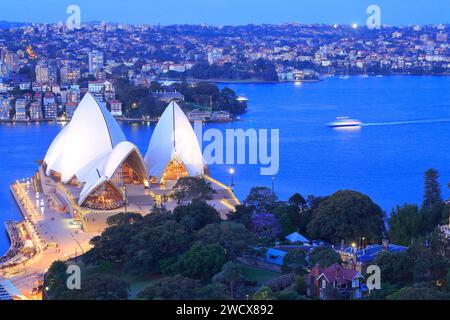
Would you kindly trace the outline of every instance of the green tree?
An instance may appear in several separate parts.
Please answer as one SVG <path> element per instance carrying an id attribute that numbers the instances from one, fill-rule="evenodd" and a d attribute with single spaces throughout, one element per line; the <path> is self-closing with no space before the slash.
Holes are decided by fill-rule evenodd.
<path id="1" fill-rule="evenodd" d="M 176 207 L 173 212 L 176 221 L 186 226 L 189 230 L 194 231 L 199 230 L 209 224 L 214 223 L 218 223 L 221 221 L 219 213 L 212 207 L 205 202 L 201 200 L 196 199 L 189 204 Z"/>
<path id="2" fill-rule="evenodd" d="M 439 177 L 439 173 L 434 169 L 431 168 L 425 172 L 424 179 L 424 191 L 423 202 L 422 207 L 427 210 L 431 210 L 434 206 L 442 204 L 441 189 L 440 185 L 438 181 Z"/>
<path id="3" fill-rule="evenodd" d="M 307 293 L 307 283 L 304 276 L 302 275 L 297 275 L 295 279 L 295 288 L 297 293 L 301 295 L 306 295 Z"/>
<path id="4" fill-rule="evenodd" d="M 212 281 L 215 283 L 221 283 L 229 286 L 230 290 L 230 296 L 233 301 L 234 297 L 234 291 L 236 283 L 242 278 L 241 270 L 240 269 L 238 265 L 232 262 L 228 262 L 223 265 L 221 272 L 217 273 L 213 278 Z"/>
<path id="5" fill-rule="evenodd" d="M 50 267 L 45 276 L 44 285 L 45 289 L 43 298 L 47 300 L 124 300 L 128 298 L 129 283 L 117 277 L 107 274 L 100 273 L 83 278 L 81 289 L 73 290 L 68 290 L 66 283 L 69 276 L 66 272 L 67 268 L 66 264 L 60 261 L 57 261 Z"/>
<path id="6" fill-rule="evenodd" d="M 298 193 L 296 193 L 290 197 L 288 201 L 290 205 L 292 205 L 299 208 L 302 211 L 304 211 L 308 209 L 307 202 L 303 196 Z"/>
<path id="7" fill-rule="evenodd" d="M 421 233 L 423 226 L 423 216 L 419 209 L 417 205 L 410 205 L 406 204 L 401 207 L 397 206 L 395 210 L 393 210 L 390 217 L 388 221 L 389 227 L 388 235 L 390 240 L 394 243 L 402 245 L 408 246 L 414 238 L 417 238 Z"/>
<path id="8" fill-rule="evenodd" d="M 180 275 L 174 275 L 176 276 L 160 279 L 152 282 L 149 286 L 139 293 L 137 297 L 140 299 L 153 300 L 192 300 L 196 298 L 198 292 L 201 287 L 199 281 L 184 277 Z"/>
<path id="9" fill-rule="evenodd" d="M 264 286 L 265 287 L 261 287 L 253 296 L 253 299 L 256 300 L 269 300 L 273 299 L 273 294 L 272 290 L 268 287 Z"/>
<path id="10" fill-rule="evenodd" d="M 219 224 L 217 223 L 206 225 L 205 227 L 198 231 L 196 237 L 199 243 L 204 244 L 217 244 L 225 248 L 228 258 L 235 258 L 244 253 L 248 253 L 252 252 L 251 245 L 256 243 L 254 235 L 248 230 L 242 224 L 228 221 L 224 221 Z"/>
<path id="11" fill-rule="evenodd" d="M 416 242 L 408 248 L 408 254 L 409 258 L 412 262 L 412 267 L 414 282 L 418 283 L 421 282 L 435 282 L 439 280 L 441 281 L 445 279 L 450 261 L 450 240 L 444 236 L 442 236 L 437 230 L 428 236 L 424 241 Z"/>
<path id="12" fill-rule="evenodd" d="M 181 256 L 178 262 L 180 273 L 187 277 L 205 281 L 211 278 L 215 274 L 220 271 L 226 260 L 225 249 L 219 245 L 212 244 L 210 245 L 195 245 L 188 251 Z"/>
<path id="13" fill-rule="evenodd" d="M 141 214 L 137 213 L 133 213 L 129 212 L 131 213 L 119 213 L 115 215 L 111 216 L 107 218 L 107 225 L 110 226 L 119 226 L 127 224 L 132 224 L 136 222 L 140 222 L 143 220 L 143 216 Z"/>
<path id="14" fill-rule="evenodd" d="M 228 300 L 229 296 L 226 291 L 226 287 L 223 284 L 213 283 L 205 286 L 200 289 L 198 293 L 198 299 L 203 300 Z"/>
<path id="15" fill-rule="evenodd" d="M 341 259 L 339 254 L 330 247 L 318 247 L 314 248 L 310 255 L 309 262 L 310 266 L 312 267 L 318 264 L 323 268 L 327 267 L 335 263 L 341 263 Z"/>
<path id="16" fill-rule="evenodd" d="M 441 193 L 441 189 L 440 185 L 438 181 L 439 177 L 439 173 L 435 169 L 430 169 L 425 172 L 424 179 L 424 193 L 422 206 L 421 210 L 424 216 L 424 228 L 426 232 L 430 232 L 438 225 L 442 222 L 443 214 L 446 211 L 442 200 Z"/>
<path id="17" fill-rule="evenodd" d="M 216 192 L 211 186 L 212 185 L 203 178 L 195 177 L 180 177 L 177 181 L 171 192 L 171 196 L 180 203 L 185 200 L 201 199 L 202 200 L 210 200 Z"/>
<path id="18" fill-rule="evenodd" d="M 67 291 L 66 280 L 67 282 L 67 272 L 66 274 L 67 267 L 65 263 L 61 261 L 55 261 L 49 268 L 45 275 L 44 280 L 44 287 L 47 288 L 43 293 L 43 298 L 46 299 L 58 298 Z"/>
<path id="19" fill-rule="evenodd" d="M 96 274 L 96 275 L 83 280 L 81 289 L 78 293 L 77 290 L 69 290 L 75 294 L 75 299 L 88 300 L 124 300 L 128 298 L 129 283 L 118 277 L 112 275 L 106 274 Z M 69 298 L 72 300 L 74 298 Z"/>
<path id="20" fill-rule="evenodd" d="M 283 259 L 282 272 L 285 273 L 293 272 L 297 274 L 302 274 L 305 272 L 307 264 L 306 260 L 306 256 L 304 252 L 301 250 L 290 250 L 284 257 Z"/>
<path id="21" fill-rule="evenodd" d="M 304 297 L 299 295 L 298 293 L 292 290 L 282 290 L 284 291 L 275 292 L 274 294 L 274 298 L 277 300 L 285 301 L 298 300 L 304 300 Z"/>
<path id="22" fill-rule="evenodd" d="M 157 270 L 159 266 L 159 261 L 165 258 L 176 256 L 186 251 L 192 243 L 193 237 L 185 225 L 176 221 L 174 215 L 160 214 L 151 214 L 146 216 L 141 220 L 108 227 L 103 231 L 102 235 L 94 238 L 91 241 L 93 248 L 84 255 L 84 260 L 88 263 L 96 264 L 102 261 L 124 264 L 127 271 L 132 271 L 140 274 Z"/>
<path id="23" fill-rule="evenodd" d="M 365 299 L 368 300 L 386 300 L 388 296 L 394 293 L 398 290 L 398 288 L 390 283 L 384 282 L 382 285 L 381 289 L 375 289 L 371 290 L 369 294 Z"/>
<path id="24" fill-rule="evenodd" d="M 229 214 L 228 215 L 228 220 L 231 221 L 242 224 L 243 225 L 248 229 L 250 230 L 252 226 L 252 221 L 251 217 L 253 213 L 252 209 L 244 205 L 238 205 L 235 207 L 235 211 Z"/>
<path id="25" fill-rule="evenodd" d="M 253 187 L 249 194 L 243 202 L 243 204 L 251 209 L 253 213 L 266 213 L 271 212 L 277 199 L 276 195 L 270 189 L 266 187 Z"/>
<path id="26" fill-rule="evenodd" d="M 374 261 L 374 264 L 379 266 L 381 270 L 381 276 L 384 283 L 393 285 L 399 287 L 410 285 L 413 281 L 413 276 L 412 272 L 413 262 L 409 257 L 408 253 L 404 252 L 383 252 L 378 255 Z"/>
<path id="27" fill-rule="evenodd" d="M 343 190 L 335 193 L 320 203 L 319 207 L 313 212 L 312 219 L 307 227 L 310 237 L 323 239 L 334 243 L 338 243 L 343 239 L 347 241 L 351 241 L 364 236 L 370 242 L 376 242 L 380 241 L 385 230 L 384 223 L 384 214 L 378 205 L 377 205 L 367 196 L 358 192 L 353 191 Z"/>
<path id="28" fill-rule="evenodd" d="M 435 288 L 425 287 L 405 287 L 387 296 L 387 300 L 446 300 L 450 299 L 450 295 L 447 293 L 439 290 Z"/>

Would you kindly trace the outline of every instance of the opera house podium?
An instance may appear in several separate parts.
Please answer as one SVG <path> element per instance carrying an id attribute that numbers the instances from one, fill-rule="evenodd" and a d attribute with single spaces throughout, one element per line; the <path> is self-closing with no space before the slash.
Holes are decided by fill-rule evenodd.
<path id="1" fill-rule="evenodd" d="M 141 154 L 137 147 L 126 139 L 119 125 L 107 109 L 96 101 L 90 93 L 86 93 L 73 115 L 72 119 L 60 132 L 51 144 L 38 170 L 39 181 L 45 194 L 53 197 L 60 207 L 64 207 L 74 220 L 78 221 L 85 231 L 100 233 L 106 226 L 107 218 L 118 213 L 127 211 L 140 213 L 144 215 L 150 213 L 154 205 L 160 205 L 165 198 L 164 205 L 171 211 L 176 205 L 175 201 L 168 200 L 171 189 L 179 178 L 190 176 L 195 177 L 199 176 L 207 178 L 218 192 L 220 198 L 210 201 L 223 217 L 239 203 L 230 189 L 204 174 L 206 167 L 198 140 L 188 119 L 176 102 L 172 101 L 161 116 L 151 137 L 145 159 Z"/>

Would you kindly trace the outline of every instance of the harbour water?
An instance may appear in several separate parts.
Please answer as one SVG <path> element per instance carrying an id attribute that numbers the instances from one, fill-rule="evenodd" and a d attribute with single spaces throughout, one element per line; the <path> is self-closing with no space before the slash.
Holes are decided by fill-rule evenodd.
<path id="1" fill-rule="evenodd" d="M 280 145 L 279 170 L 274 180 L 275 193 L 282 199 L 286 199 L 296 191 L 302 194 L 327 195 L 341 189 L 357 190 L 367 194 L 388 213 L 396 204 L 421 202 L 424 170 L 433 167 L 439 171 L 444 197 L 450 196 L 446 186 L 450 179 L 450 77 L 428 77 L 393 76 L 389 77 L 352 77 L 345 79 L 333 77 L 317 83 L 241 84 L 222 84 L 249 98 L 249 109 L 238 122 L 206 124 L 204 129 L 217 128 L 223 131 L 230 128 L 280 129 Z M 46 123 L 36 124 L 4 124 L 0 125 L 0 152 L 2 156 L 0 182 L 0 255 L 8 250 L 9 244 L 3 226 L 5 221 L 22 219 L 9 191 L 9 184 L 17 179 L 31 176 L 37 168 L 36 160 L 43 159 L 48 147 L 61 128 L 61 124 Z M 272 186 L 272 176 L 260 176 L 260 165 L 236 165 L 234 179 L 236 195 L 241 199 L 245 197 L 252 186 Z M 154 126 L 147 124 L 121 124 L 127 138 L 138 146 L 144 155 Z M 325 125 L 339 116 L 347 116 L 361 121 L 365 124 L 359 129 L 331 129 Z M 230 183 L 229 165 L 211 165 L 210 174 L 224 183 Z"/>

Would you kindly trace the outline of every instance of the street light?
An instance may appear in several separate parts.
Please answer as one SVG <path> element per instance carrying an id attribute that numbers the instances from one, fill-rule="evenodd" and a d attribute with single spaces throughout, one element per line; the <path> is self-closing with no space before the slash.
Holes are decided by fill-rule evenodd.
<path id="1" fill-rule="evenodd" d="M 126 185 L 125 183 L 123 187 L 124 195 L 124 204 L 125 214 L 127 214 L 127 190 Z"/>
<path id="2" fill-rule="evenodd" d="M 233 179 L 235 171 L 234 168 L 230 168 L 229 171 L 231 179 L 230 187 L 232 188 L 234 187 L 234 183 Z"/>
<path id="3" fill-rule="evenodd" d="M 271 180 L 272 182 L 272 195 L 276 194 L 275 193 L 275 176 L 272 176 Z"/>

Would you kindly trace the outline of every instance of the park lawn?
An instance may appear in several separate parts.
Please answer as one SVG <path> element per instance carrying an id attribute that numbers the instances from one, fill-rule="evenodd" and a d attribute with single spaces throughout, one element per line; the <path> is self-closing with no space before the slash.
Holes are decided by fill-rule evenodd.
<path id="1" fill-rule="evenodd" d="M 155 274 L 136 276 L 126 274 L 122 276 L 123 281 L 124 280 L 131 284 L 130 285 L 129 295 L 131 299 L 135 299 L 138 293 L 145 289 L 147 287 L 153 282 L 163 277 L 159 274 Z"/>
<path id="2" fill-rule="evenodd" d="M 251 281 L 254 281 L 261 285 L 269 280 L 276 278 L 280 276 L 280 273 L 251 266 L 243 264 L 240 263 L 239 266 L 241 270 L 243 276 L 247 279 Z"/>

